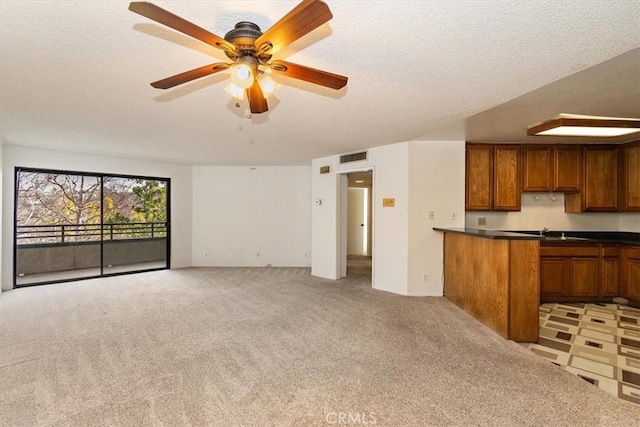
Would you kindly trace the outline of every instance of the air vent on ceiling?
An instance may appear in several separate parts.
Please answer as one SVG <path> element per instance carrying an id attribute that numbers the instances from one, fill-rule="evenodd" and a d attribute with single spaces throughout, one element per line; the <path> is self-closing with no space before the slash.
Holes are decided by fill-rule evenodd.
<path id="1" fill-rule="evenodd" d="M 343 155 L 340 156 L 340 164 L 345 163 L 363 160 L 367 160 L 367 152 L 365 152 L 367 151 L 361 152 Z"/>

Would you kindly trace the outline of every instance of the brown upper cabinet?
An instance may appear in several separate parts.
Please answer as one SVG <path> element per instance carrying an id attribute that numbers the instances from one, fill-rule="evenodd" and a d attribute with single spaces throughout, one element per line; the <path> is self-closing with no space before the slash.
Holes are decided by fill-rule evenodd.
<path id="1" fill-rule="evenodd" d="M 619 203 L 618 210 L 628 212 L 640 212 L 640 141 L 636 141 L 619 147 L 619 156 L 618 160 L 619 170 Z"/>
<path id="2" fill-rule="evenodd" d="M 580 144 L 534 145 L 467 144 L 466 159 L 466 211 L 520 211 L 521 192 L 565 192 L 565 212 L 640 212 L 640 140 L 623 145 L 584 145 Z"/>
<path id="3" fill-rule="evenodd" d="M 523 191 L 538 192 L 549 192 L 553 190 L 554 164 L 554 151 L 552 146 L 524 146 L 523 151 Z"/>
<path id="4" fill-rule="evenodd" d="M 575 192 L 579 192 L 581 188 L 583 159 L 582 146 L 576 145 L 558 145 L 554 147 L 554 166 L 553 170 L 554 180 L 553 191 L 566 193 Z"/>
<path id="5" fill-rule="evenodd" d="M 466 210 L 475 211 L 492 210 L 493 206 L 493 146 L 489 145 L 467 145 L 466 150 L 466 187 L 465 202 Z"/>
<path id="6" fill-rule="evenodd" d="M 519 146 L 510 145 L 468 144 L 466 150 L 466 210 L 473 211 L 493 210 L 500 211 L 517 211 L 521 209 L 520 203 L 521 197 L 521 160 Z"/>
<path id="7" fill-rule="evenodd" d="M 583 146 L 583 184 L 582 191 L 578 194 L 570 194 L 565 196 L 565 212 L 611 212 L 617 210 L 618 178 L 618 165 L 617 146 L 607 145 L 609 146 Z"/>
<path id="8" fill-rule="evenodd" d="M 513 145 L 496 145 L 494 148 L 494 200 L 493 209 L 497 211 L 521 211 L 521 159 L 519 146 Z"/>
<path id="9" fill-rule="evenodd" d="M 570 145 L 523 145 L 523 192 L 576 192 L 580 191 L 582 163 L 582 146 Z"/>

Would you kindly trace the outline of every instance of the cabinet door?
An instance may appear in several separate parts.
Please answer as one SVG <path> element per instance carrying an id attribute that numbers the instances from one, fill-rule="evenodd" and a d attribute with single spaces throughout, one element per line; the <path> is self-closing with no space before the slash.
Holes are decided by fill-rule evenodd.
<path id="1" fill-rule="evenodd" d="M 622 249 L 621 264 L 621 281 L 620 279 L 622 296 L 630 299 L 636 302 L 640 302 L 640 248 L 627 247 Z"/>
<path id="2" fill-rule="evenodd" d="M 620 172 L 620 211 L 640 211 L 640 141 L 637 142 L 628 144 L 619 148 L 620 152 L 619 160 Z"/>
<path id="3" fill-rule="evenodd" d="M 571 278 L 568 284 L 567 296 L 575 297 L 586 296 L 597 297 L 599 292 L 598 257 L 591 258 L 584 257 L 586 258 L 570 258 L 571 270 Z"/>
<path id="4" fill-rule="evenodd" d="M 549 146 L 524 146 L 523 151 L 523 191 L 540 192 L 549 192 L 553 190 L 553 170 L 554 166 L 553 155 L 553 148 Z"/>
<path id="5" fill-rule="evenodd" d="M 565 287 L 569 278 L 569 259 L 561 257 L 541 257 L 540 264 L 540 291 L 542 300 L 544 300 L 548 297 L 559 297 L 565 295 Z"/>
<path id="6" fill-rule="evenodd" d="M 559 145 L 554 148 L 554 162 L 555 166 L 553 169 L 554 174 L 553 183 L 553 191 L 564 192 L 579 192 L 581 187 L 582 175 L 582 145 L 570 145 L 572 146 Z"/>
<path id="7" fill-rule="evenodd" d="M 519 146 L 499 145 L 494 147 L 494 194 L 493 209 L 499 211 L 521 211 L 521 179 L 520 172 L 521 168 L 520 163 Z"/>
<path id="8" fill-rule="evenodd" d="M 466 210 L 472 211 L 475 210 L 480 211 L 491 210 L 493 205 L 493 149 L 491 145 L 468 145 L 466 149 L 466 191 L 465 204 Z"/>
<path id="9" fill-rule="evenodd" d="M 619 278 L 619 258 L 607 257 L 602 259 L 601 268 L 601 296 L 619 296 L 618 288 Z"/>
<path id="10" fill-rule="evenodd" d="M 616 211 L 617 207 L 617 158 L 616 147 L 606 146 L 584 147 L 584 187 L 582 195 L 583 211 Z"/>

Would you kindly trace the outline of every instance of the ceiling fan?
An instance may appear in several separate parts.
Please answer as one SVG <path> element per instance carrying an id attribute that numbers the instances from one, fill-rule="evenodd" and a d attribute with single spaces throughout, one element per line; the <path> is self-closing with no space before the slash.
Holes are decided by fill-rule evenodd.
<path id="1" fill-rule="evenodd" d="M 154 88 L 167 89 L 209 75 L 228 69 L 232 71 L 231 78 L 232 82 L 226 89 L 233 95 L 241 99 L 246 92 L 251 112 L 256 114 L 268 111 L 266 97 L 275 86 L 263 69 L 270 69 L 272 72 L 338 90 L 347 84 L 347 77 L 280 60 L 271 60 L 273 55 L 285 47 L 332 19 L 332 14 L 327 5 L 319 0 L 304 0 L 266 31 L 262 33 L 258 25 L 245 21 L 239 22 L 222 38 L 149 2 L 130 2 L 129 10 L 174 29 L 223 51 L 232 62 L 220 62 L 211 64 L 188 71 L 151 83 Z"/>

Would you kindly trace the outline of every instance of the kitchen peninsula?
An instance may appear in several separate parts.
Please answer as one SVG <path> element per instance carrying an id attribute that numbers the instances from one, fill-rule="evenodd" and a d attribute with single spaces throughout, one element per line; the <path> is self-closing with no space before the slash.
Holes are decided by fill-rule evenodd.
<path id="1" fill-rule="evenodd" d="M 519 342 L 536 342 L 538 338 L 538 310 L 541 300 L 574 301 L 611 301 L 613 297 L 621 296 L 629 299 L 634 306 L 640 299 L 640 234 L 616 232 L 552 232 L 544 236 L 538 232 L 526 231 L 514 232 L 464 228 L 454 229 L 433 228 L 444 233 L 444 296 L 507 339 Z"/>
<path id="2" fill-rule="evenodd" d="M 486 230 L 433 228 L 444 233 L 444 296 L 507 339 L 519 342 L 538 342 L 538 310 L 540 298 L 540 240 L 534 236 L 524 234 Z"/>

